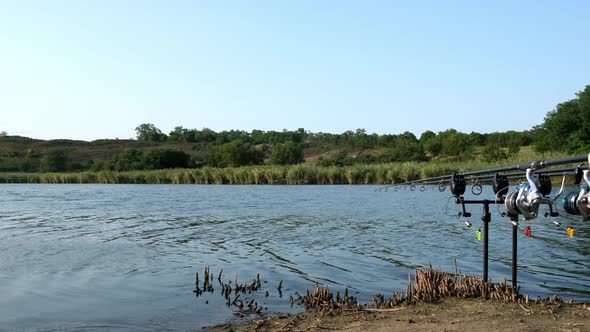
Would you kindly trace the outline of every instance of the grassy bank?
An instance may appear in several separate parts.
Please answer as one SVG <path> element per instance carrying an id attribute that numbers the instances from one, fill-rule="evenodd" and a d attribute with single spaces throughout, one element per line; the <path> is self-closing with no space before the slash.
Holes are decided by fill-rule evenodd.
<path id="1" fill-rule="evenodd" d="M 498 167 L 500 163 L 488 163 L 480 161 L 474 161 L 454 162 L 414 162 L 325 167 L 307 163 L 290 166 L 257 166 L 230 168 L 216 168 L 206 167 L 195 169 L 175 169 L 121 172 L 108 171 L 92 172 L 60 173 L 0 173 L 0 183 L 89 183 L 112 184 L 286 184 L 290 185 L 303 184 L 394 184 L 422 178 L 444 175 L 459 171 L 468 171 L 489 168 Z M 507 165 L 530 160 L 523 157 L 500 164 Z"/>
<path id="2" fill-rule="evenodd" d="M 205 167 L 197 169 L 178 169 L 143 171 L 117 172 L 104 171 L 98 172 L 58 173 L 0 173 L 0 183 L 91 183 L 114 184 L 128 183 L 133 184 L 294 184 L 374 184 L 397 183 L 417 178 L 423 174 L 444 174 L 452 170 L 446 167 L 435 167 L 413 163 L 401 164 L 359 165 L 344 167 L 322 167 L 315 165 L 302 164 L 293 166 L 261 166 L 230 168 L 217 168 Z"/>

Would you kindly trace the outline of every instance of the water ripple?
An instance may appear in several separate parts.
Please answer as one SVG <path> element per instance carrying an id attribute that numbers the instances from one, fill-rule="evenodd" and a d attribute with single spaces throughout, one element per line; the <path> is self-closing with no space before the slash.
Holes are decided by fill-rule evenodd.
<path id="1" fill-rule="evenodd" d="M 482 225 L 475 210 L 470 229 L 452 213 L 457 207 L 452 203 L 444 214 L 448 196 L 435 192 L 403 192 L 375 193 L 372 186 L 246 186 L 26 185 L 2 185 L 0 194 L 0 325 L 9 329 L 46 330 L 189 330 L 226 321 L 232 314 L 222 305 L 209 305 L 196 301 L 192 293 L 195 272 L 208 264 L 216 271 L 222 268 L 247 278 L 260 273 L 269 291 L 276 291 L 276 282 L 283 279 L 285 290 L 292 292 L 310 287 L 315 283 L 330 285 L 337 290 L 347 287 L 358 297 L 367 300 L 376 292 L 404 291 L 408 273 L 431 264 L 452 271 L 454 258 L 458 258 L 460 270 L 466 274 L 481 273 L 482 248 L 474 233 Z M 534 238 L 519 235 L 519 280 L 523 291 L 534 295 L 551 296 L 555 291 L 580 300 L 590 300 L 590 223 L 564 219 L 562 224 L 575 226 L 577 237 L 571 239 L 548 219 L 539 218 L 532 225 Z M 495 281 L 511 275 L 511 224 L 494 214 L 490 229 L 490 276 Z M 287 296 L 275 300 L 261 298 L 274 312 L 291 310 Z"/>

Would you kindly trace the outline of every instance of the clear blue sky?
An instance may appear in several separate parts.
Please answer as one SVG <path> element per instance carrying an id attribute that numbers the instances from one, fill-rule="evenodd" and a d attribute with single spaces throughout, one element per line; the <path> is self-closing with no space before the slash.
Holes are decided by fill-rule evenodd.
<path id="1" fill-rule="evenodd" d="M 91 140 L 101 138 L 133 138 L 135 126 L 150 121 L 167 133 L 179 124 L 187 128 L 283 130 L 302 128 L 313 131 L 335 132 L 365 128 L 367 132 L 390 133 L 455 130 L 484 132 L 531 129 L 558 103 L 570 99 L 590 82 L 590 1 L 210 1 L 57 1 L 0 1 L 0 131 L 37 138 L 65 138 Z"/>

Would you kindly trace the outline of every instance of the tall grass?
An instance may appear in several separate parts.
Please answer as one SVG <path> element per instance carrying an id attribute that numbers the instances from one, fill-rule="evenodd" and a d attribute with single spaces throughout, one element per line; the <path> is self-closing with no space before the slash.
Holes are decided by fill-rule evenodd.
<path id="1" fill-rule="evenodd" d="M 0 173 L 0 183 L 43 183 L 52 184 L 73 183 L 128 184 L 267 184 L 293 185 L 314 184 L 390 184 L 408 181 L 431 174 L 442 174 L 450 168 L 422 163 L 392 163 L 388 164 L 358 165 L 341 167 L 334 166 L 326 167 L 310 164 L 302 164 L 290 166 L 257 166 L 233 168 L 216 168 L 206 167 L 198 169 L 180 169 L 122 172 L 107 171 L 70 173 Z"/>
<path id="2" fill-rule="evenodd" d="M 417 179 L 445 175 L 460 171 L 464 172 L 497 167 L 503 165 L 512 165 L 537 159 L 551 159 L 567 157 L 563 154 L 538 155 L 531 151 L 523 151 L 517 156 L 503 162 L 484 162 L 480 160 L 472 160 L 460 162 L 447 161 L 421 162 L 415 162 L 357 165 L 340 167 L 336 166 L 323 167 L 313 164 L 301 164 L 290 166 L 254 166 L 234 168 L 217 168 L 205 167 L 197 169 L 178 169 L 122 172 L 107 171 L 95 172 L 63 173 L 0 173 L 0 183 L 91 183 L 114 184 L 126 183 L 131 184 L 281 184 L 291 185 L 312 184 L 390 184 L 401 183 Z"/>

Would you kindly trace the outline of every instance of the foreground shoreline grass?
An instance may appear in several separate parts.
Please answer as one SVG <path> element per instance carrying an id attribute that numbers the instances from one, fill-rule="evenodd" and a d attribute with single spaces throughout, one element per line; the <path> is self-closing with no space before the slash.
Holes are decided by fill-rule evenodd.
<path id="1" fill-rule="evenodd" d="M 521 157 L 516 159 L 500 162 L 465 161 L 461 162 L 404 162 L 380 164 L 361 164 L 349 166 L 333 166 L 325 167 L 306 163 L 288 166 L 273 166 L 269 165 L 226 168 L 219 168 L 207 167 L 191 169 L 170 169 L 121 172 L 111 171 L 64 173 L 30 173 L 20 172 L 14 173 L 4 172 L 0 173 L 0 183 L 27 183 L 60 184 L 78 183 L 87 184 L 200 184 L 261 185 L 292 185 L 313 184 L 324 185 L 347 184 L 373 184 L 382 185 L 400 183 L 418 179 L 451 174 L 455 172 L 462 172 L 497 167 L 501 165 L 511 165 L 532 160 Z"/>
<path id="2" fill-rule="evenodd" d="M 437 268 L 431 268 L 417 270 L 412 278 L 409 274 L 405 295 L 394 291 L 393 297 L 386 298 L 383 294 L 375 294 L 372 298 L 372 304 L 360 304 L 354 296 L 349 296 L 347 287 L 342 296 L 338 291 L 335 295 L 326 284 L 321 288 L 317 283 L 313 289 L 300 293 L 295 292 L 297 304 L 305 306 L 306 311 L 298 314 L 276 314 L 266 317 L 260 311 L 236 305 L 240 294 L 236 293 L 234 302 L 231 304 L 232 295 L 231 291 L 225 295 L 228 299 L 228 305 L 235 307 L 234 315 L 244 319 L 205 329 L 209 331 L 320 331 L 324 330 L 345 331 L 523 331 L 590 331 L 590 307 L 583 303 L 564 302 L 556 295 L 542 300 L 539 296 L 535 299 L 514 292 L 505 279 L 501 283 L 485 282 L 475 275 L 469 276 L 457 272 L 457 266 L 453 274 L 444 272 Z M 209 279 L 208 267 L 205 268 L 204 290 Z M 196 287 L 201 287 L 197 278 Z"/>

